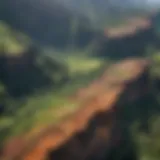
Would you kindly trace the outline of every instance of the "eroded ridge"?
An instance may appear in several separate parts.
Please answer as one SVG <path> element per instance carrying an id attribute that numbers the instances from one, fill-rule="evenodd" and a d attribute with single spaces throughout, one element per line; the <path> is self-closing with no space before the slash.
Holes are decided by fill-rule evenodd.
<path id="1" fill-rule="evenodd" d="M 109 28 L 104 30 L 104 35 L 108 37 L 109 38 L 119 38 L 123 36 L 133 36 L 137 32 L 141 30 L 146 30 L 151 28 L 152 27 L 152 23 L 150 18 L 131 18 L 133 19 L 129 19 L 127 24 L 123 26 L 116 28 Z"/>
<path id="2" fill-rule="evenodd" d="M 25 145 L 19 147 L 19 151 L 15 156 L 5 154 L 7 149 L 7 145 L 4 149 L 3 156 L 3 160 L 71 160 L 85 160 L 102 159 L 106 156 L 106 151 L 115 145 L 118 141 L 116 137 L 121 133 L 119 129 L 116 129 L 117 121 L 116 117 L 117 113 L 123 105 L 127 102 L 133 101 L 138 98 L 143 94 L 147 93 L 148 83 L 148 76 L 147 76 L 149 64 L 147 60 L 134 58 L 136 59 L 128 59 L 121 62 L 113 65 L 109 67 L 103 75 L 84 90 L 84 94 L 87 98 L 85 102 L 83 102 L 77 111 L 75 111 L 72 115 L 68 115 L 63 121 L 56 125 L 44 129 L 34 137 L 27 141 Z M 94 94 L 90 94 L 90 92 L 94 92 Z"/>

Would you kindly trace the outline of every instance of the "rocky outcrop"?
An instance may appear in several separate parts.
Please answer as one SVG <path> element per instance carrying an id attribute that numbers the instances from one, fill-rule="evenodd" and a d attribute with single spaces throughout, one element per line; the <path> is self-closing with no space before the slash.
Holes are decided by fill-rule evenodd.
<path id="1" fill-rule="evenodd" d="M 2 155 L 4 160 L 36 160 L 34 159 L 42 160 L 46 159 L 53 160 L 71 160 L 75 159 L 80 160 L 104 160 L 108 158 L 112 159 L 113 155 L 115 155 L 115 148 L 119 147 L 124 148 L 124 145 L 128 145 L 130 143 L 127 137 L 128 135 L 127 130 L 124 126 L 120 118 L 122 109 L 129 104 L 132 103 L 132 104 L 139 99 L 148 95 L 149 91 L 149 81 L 148 77 L 149 61 L 142 59 L 128 59 L 116 64 L 111 66 L 103 75 L 84 90 L 84 95 L 81 97 L 76 97 L 79 98 L 87 97 L 85 101 L 82 102 L 78 110 L 64 119 L 64 120 L 55 126 L 51 126 L 41 131 L 35 136 L 23 143 L 19 147 L 19 151 L 9 150 L 9 146 L 13 146 L 10 144 L 5 146 Z M 130 149 L 131 152 L 125 155 L 126 157 L 130 155 L 130 159 L 136 155 L 131 155 L 132 150 L 134 149 Z M 125 143 L 123 142 L 125 137 Z M 127 147 L 128 151 L 130 147 Z"/>
<path id="2" fill-rule="evenodd" d="M 108 57 L 112 59 L 118 59 L 137 56 L 141 57 L 145 55 L 150 47 L 155 47 L 153 48 L 159 49 L 159 43 L 160 41 L 156 31 L 157 30 L 155 25 L 157 25 L 155 21 L 153 21 L 153 18 L 149 17 L 140 18 L 136 17 L 136 18 L 129 19 L 127 24 L 121 26 L 121 27 L 105 29 L 104 33 L 104 37 L 102 39 L 98 41 L 97 45 L 96 54 L 104 57 Z"/>

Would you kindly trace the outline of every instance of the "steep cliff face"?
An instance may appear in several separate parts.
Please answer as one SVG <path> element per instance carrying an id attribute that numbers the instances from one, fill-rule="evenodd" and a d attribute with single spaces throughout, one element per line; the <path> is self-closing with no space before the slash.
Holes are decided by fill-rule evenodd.
<path id="1" fill-rule="evenodd" d="M 19 150 L 14 151 L 10 149 L 11 143 L 5 146 L 3 152 L 3 159 L 12 160 L 36 160 L 34 159 L 42 160 L 46 159 L 53 160 L 70 160 L 74 159 L 81 160 L 98 160 L 98 159 L 102 160 L 108 158 L 110 159 L 116 152 L 115 150 L 120 147 L 123 148 L 131 142 L 128 137 L 127 127 L 123 125 L 124 123 L 119 119 L 122 111 L 124 107 L 131 103 L 135 103 L 139 99 L 148 95 L 149 93 L 149 81 L 148 77 L 149 61 L 142 59 L 128 59 L 114 65 L 109 68 L 103 75 L 84 90 L 86 100 L 82 102 L 78 110 L 74 113 L 55 126 L 52 126 L 41 131 L 34 137 L 26 141 L 22 140 L 23 143 L 18 144 L 24 144 L 19 146 Z M 130 152 L 125 155 L 127 157 L 129 154 L 132 159 L 134 155 L 130 155 L 133 151 L 131 145 Z M 90 94 L 91 89 L 94 93 Z M 126 142 L 124 144 L 124 138 Z"/>

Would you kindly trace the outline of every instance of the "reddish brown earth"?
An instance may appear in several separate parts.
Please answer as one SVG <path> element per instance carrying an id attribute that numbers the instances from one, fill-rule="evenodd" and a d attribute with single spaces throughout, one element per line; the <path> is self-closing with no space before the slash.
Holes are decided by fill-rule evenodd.
<path id="1" fill-rule="evenodd" d="M 145 56 L 148 52 L 148 47 L 152 46 L 157 50 L 159 50 L 159 36 L 156 34 L 154 26 L 155 24 L 153 15 L 152 15 L 141 18 L 136 17 L 134 18 L 128 19 L 128 20 L 124 25 L 105 29 L 102 35 L 96 42 L 94 54 L 101 57 L 106 57 L 113 60 L 117 60 L 126 58 L 131 57 L 141 57 Z"/>
<path id="2" fill-rule="evenodd" d="M 121 138 L 121 131 L 117 125 L 117 114 L 125 104 L 134 102 L 135 100 L 148 93 L 148 73 L 149 61 L 142 59 L 128 59 L 113 65 L 108 68 L 100 78 L 96 80 L 90 85 L 86 88 L 76 93 L 75 98 L 83 101 L 79 109 L 72 114 L 63 119 L 63 121 L 56 125 L 45 128 L 35 136 L 26 141 L 26 143 L 23 139 L 14 140 L 4 147 L 2 154 L 2 160 L 71 160 L 84 160 L 101 159 L 106 156 L 107 151 L 119 143 L 119 141 Z M 83 100 L 85 97 L 85 101 Z M 14 146 L 17 148 L 16 150 Z"/>
<path id="3" fill-rule="evenodd" d="M 104 30 L 104 35 L 105 35 L 109 38 L 118 38 L 126 36 L 132 36 L 138 32 L 140 30 L 145 30 L 151 27 L 152 25 L 152 23 L 150 19 L 146 17 L 147 18 L 139 18 L 135 17 L 137 18 L 132 18 L 128 20 L 126 24 L 121 26 L 121 27 L 108 28 Z"/>

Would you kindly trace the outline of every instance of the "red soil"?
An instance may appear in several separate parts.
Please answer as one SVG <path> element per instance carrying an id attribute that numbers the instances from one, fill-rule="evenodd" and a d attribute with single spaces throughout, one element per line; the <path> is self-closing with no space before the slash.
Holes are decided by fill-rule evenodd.
<path id="1" fill-rule="evenodd" d="M 63 121 L 56 125 L 45 128 L 37 135 L 29 140 L 24 144 L 19 144 L 19 153 L 13 153 L 8 144 L 4 149 L 3 156 L 2 160 L 44 160 L 48 158 L 49 151 L 53 152 L 52 159 L 59 160 L 83 160 L 87 158 L 93 157 L 97 157 L 99 158 L 105 154 L 106 148 L 116 144 L 119 142 L 120 137 L 118 136 L 120 131 L 116 131 L 116 138 L 111 140 L 112 129 L 116 126 L 116 114 L 118 106 L 117 103 L 121 98 L 121 96 L 132 82 L 135 82 L 146 70 L 148 66 L 148 61 L 141 59 L 129 59 L 111 66 L 100 78 L 96 80 L 92 83 L 80 93 L 75 95 L 77 99 L 82 99 L 85 97 L 85 101 L 77 111 L 67 117 Z M 61 149 L 63 154 L 56 151 Z"/>

